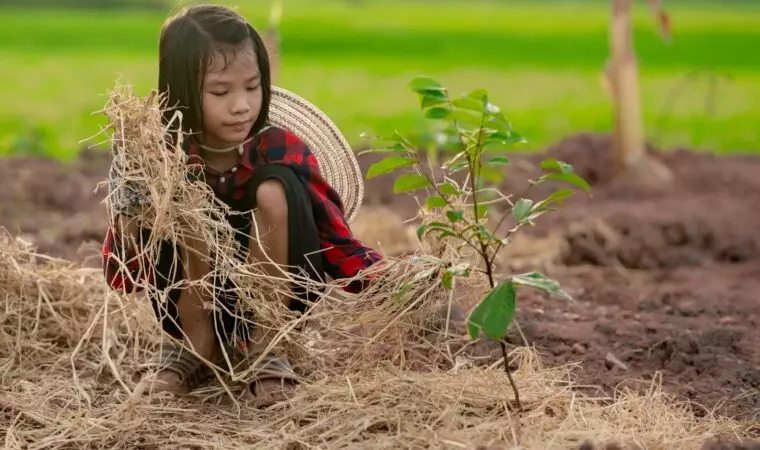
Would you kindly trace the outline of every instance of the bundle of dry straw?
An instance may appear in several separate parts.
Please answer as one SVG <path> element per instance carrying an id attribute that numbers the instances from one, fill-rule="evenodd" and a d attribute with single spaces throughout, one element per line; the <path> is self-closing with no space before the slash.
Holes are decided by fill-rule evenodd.
<path id="1" fill-rule="evenodd" d="M 290 401 L 261 412 L 242 403 L 235 409 L 222 387 L 211 385 L 188 396 L 160 404 L 147 399 L 137 401 L 129 396 L 129 373 L 143 361 L 143 352 L 159 331 L 143 318 L 150 316 L 137 302 L 127 303 L 104 291 L 104 283 L 95 271 L 38 255 L 24 242 L 5 237 L 0 243 L 2 285 L 0 293 L 12 315 L 3 318 L 2 348 L 8 350 L 21 343 L 21 352 L 4 353 L 0 362 L 2 385 L 0 392 L 0 439 L 7 449 L 116 449 L 155 448 L 168 449 L 319 448 L 568 449 L 587 441 L 596 442 L 617 441 L 654 449 L 694 449 L 713 436 L 745 436 L 750 425 L 708 416 L 698 420 L 686 407 L 665 396 L 656 383 L 644 394 L 623 391 L 615 398 L 588 398 L 576 392 L 571 381 L 572 367 L 544 368 L 530 349 L 517 349 L 513 354 L 520 366 L 514 377 L 524 397 L 525 412 L 516 417 L 507 406 L 513 399 L 498 359 L 485 366 L 461 351 L 450 366 L 411 367 L 394 361 L 394 354 L 373 353 L 375 367 L 345 367 L 340 375 L 332 371 L 315 372 Z M 412 345 L 443 353 L 443 343 L 406 342 L 399 342 L 399 351 L 408 351 Z M 35 318 L 35 300 L 43 296 L 43 309 Z M 325 362 L 317 351 L 312 356 Z"/>
<path id="2" fill-rule="evenodd" d="M 108 127 L 113 133 L 112 144 L 114 173 L 110 181 L 111 195 L 106 199 L 112 218 L 120 211 L 125 191 L 137 192 L 143 201 L 132 213 L 142 225 L 152 229 L 150 239 L 138 245 L 141 260 L 156 261 L 161 241 L 168 241 L 184 246 L 192 239 L 203 242 L 203 253 L 199 255 L 206 260 L 213 271 L 204 280 L 183 281 L 185 289 L 193 285 L 213 292 L 212 279 L 229 279 L 234 280 L 236 295 L 241 301 L 237 319 L 243 322 L 255 320 L 255 326 L 277 331 L 271 346 L 282 344 L 285 351 L 300 360 L 309 361 L 309 369 L 336 368 L 334 358 L 328 363 L 314 356 L 331 353 L 323 347 L 332 339 L 338 339 L 344 352 L 354 346 L 347 344 L 346 332 L 361 329 L 366 333 L 367 324 L 388 323 L 390 317 L 414 310 L 420 318 L 431 298 L 439 298 L 437 289 L 418 274 L 428 272 L 428 267 L 403 260 L 390 260 L 381 267 L 370 269 L 380 282 L 359 297 L 343 295 L 341 286 L 354 280 L 343 280 L 319 283 L 280 266 L 280 276 L 273 276 L 261 267 L 262 261 L 242 261 L 236 256 L 240 250 L 234 237 L 236 232 L 225 218 L 231 212 L 227 206 L 215 197 L 209 186 L 202 182 L 195 182 L 200 167 L 190 164 L 184 152 L 174 150 L 182 145 L 181 112 L 168 109 L 160 97 L 154 93 L 144 98 L 136 97 L 129 87 L 117 86 L 103 111 L 110 121 Z M 281 302 L 273 301 L 273 292 L 288 296 L 291 287 L 296 285 L 309 290 L 323 292 L 317 305 L 305 316 L 296 316 L 285 308 Z M 315 325 L 304 331 L 299 325 L 306 320 Z M 154 287 L 142 284 L 143 290 L 150 292 Z M 247 236 L 256 246 L 259 237 Z M 257 231 L 255 216 L 250 212 L 255 231 Z M 171 117 L 166 126 L 164 117 Z M 404 289 L 403 299 L 397 296 Z M 223 308 L 219 303 L 210 307 Z M 367 341 L 360 346 L 366 350 Z"/>

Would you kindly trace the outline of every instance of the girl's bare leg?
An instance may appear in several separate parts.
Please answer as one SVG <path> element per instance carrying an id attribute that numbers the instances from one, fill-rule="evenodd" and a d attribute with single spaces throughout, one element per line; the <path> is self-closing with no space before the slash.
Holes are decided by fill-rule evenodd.
<path id="1" fill-rule="evenodd" d="M 178 313 L 183 332 L 185 336 L 185 345 L 207 361 L 213 361 L 218 352 L 212 320 L 211 311 L 204 309 L 203 303 L 207 294 L 203 293 L 202 286 L 193 285 L 182 290 L 177 305 Z M 198 281 L 210 272 L 209 264 L 201 259 L 201 254 L 205 255 L 207 248 L 200 239 L 189 238 L 184 246 L 180 246 L 180 256 L 185 269 L 186 280 Z M 156 374 L 155 380 L 143 380 L 142 383 L 152 383 L 146 387 L 154 392 L 170 392 L 175 393 L 183 391 L 184 387 L 178 374 L 170 370 L 165 370 Z"/>
<path id="2" fill-rule="evenodd" d="M 252 227 L 250 245 L 250 259 L 254 262 L 262 264 L 266 272 L 274 277 L 281 277 L 280 268 L 269 262 L 270 258 L 275 264 L 284 265 L 288 264 L 288 212 L 286 195 L 283 185 L 277 180 L 267 180 L 260 184 L 256 196 L 257 209 L 254 214 L 260 241 L 256 242 L 256 229 Z M 257 395 L 268 397 L 275 401 L 285 400 L 285 390 L 290 391 L 293 387 L 292 383 L 286 381 L 284 385 L 281 380 L 273 379 L 258 381 L 255 387 Z M 255 327 L 250 345 L 251 350 L 260 352 L 265 350 L 271 341 L 273 333 L 268 332 L 260 327 Z M 281 301 L 288 305 L 291 298 L 286 296 L 281 299 L 276 293 L 270 301 Z M 259 245 L 264 246 L 267 256 L 263 254 Z"/>

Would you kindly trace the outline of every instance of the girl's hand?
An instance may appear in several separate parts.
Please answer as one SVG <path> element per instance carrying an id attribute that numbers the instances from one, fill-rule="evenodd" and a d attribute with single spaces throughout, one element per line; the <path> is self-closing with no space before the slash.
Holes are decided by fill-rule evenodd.
<path id="1" fill-rule="evenodd" d="M 131 217 L 119 214 L 114 219 L 113 230 L 116 241 L 120 242 L 122 246 L 130 250 L 127 251 L 138 251 L 139 247 L 138 243 L 140 236 L 140 232 L 139 219 L 135 217 Z"/>
<path id="2" fill-rule="evenodd" d="M 146 187 L 132 180 L 126 180 L 122 179 L 122 171 L 117 157 L 113 158 L 109 172 L 109 190 L 111 194 L 110 201 L 114 214 L 118 215 L 133 216 L 139 213 L 144 205 L 150 204 L 150 195 Z"/>
<path id="3" fill-rule="evenodd" d="M 114 230 L 117 236 L 121 238 L 125 238 L 131 241 L 137 239 L 139 231 L 138 219 L 119 214 L 115 217 L 114 224 Z"/>

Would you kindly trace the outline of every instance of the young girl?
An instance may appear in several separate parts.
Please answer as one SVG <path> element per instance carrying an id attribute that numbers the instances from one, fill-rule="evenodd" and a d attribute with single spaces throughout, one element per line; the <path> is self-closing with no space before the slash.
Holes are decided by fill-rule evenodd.
<path id="1" fill-rule="evenodd" d="M 184 151 L 203 166 L 204 178 L 218 197 L 234 211 L 244 212 L 253 210 L 263 246 L 272 260 L 309 274 L 313 279 L 324 280 L 326 274 L 334 278 L 352 278 L 382 258 L 378 253 L 364 246 L 351 235 L 340 197 L 320 174 L 315 155 L 296 134 L 269 124 L 269 110 L 272 93 L 268 55 L 258 33 L 241 17 L 230 9 L 218 6 L 193 6 L 185 9 L 164 24 L 160 37 L 159 60 L 159 90 L 166 95 L 169 106 L 180 106 L 183 113 Z M 259 330 L 241 326 L 234 313 L 237 301 L 227 288 L 214 291 L 227 292 L 216 299 L 226 305 L 212 314 L 203 309 L 208 293 L 199 289 L 178 289 L 170 287 L 183 279 L 197 280 L 210 273 L 211 269 L 196 253 L 207 251 L 201 242 L 188 242 L 184 246 L 166 241 L 161 244 L 159 261 L 138 261 L 136 244 L 126 245 L 122 242 L 147 242 L 151 230 L 138 228 L 129 215 L 139 200 L 122 194 L 113 227 L 108 230 L 102 251 L 106 279 L 112 288 L 128 292 L 141 290 L 135 281 L 151 283 L 157 292 L 168 290 L 168 306 L 161 306 L 156 292 L 150 295 L 157 316 L 166 332 L 184 342 L 206 361 L 219 361 L 222 348 L 240 347 L 234 340 L 242 336 L 247 351 L 255 352 L 267 344 Z M 150 389 L 177 393 L 191 389 L 209 373 L 201 359 L 178 346 L 167 343 L 148 364 L 165 366 L 154 382 L 140 381 Z M 263 406 L 285 399 L 297 378 L 287 362 L 270 353 L 267 357 L 267 373 L 259 375 L 248 388 Z M 246 236 L 255 236 L 249 214 L 232 214 L 228 218 L 249 261 L 268 262 L 255 243 Z M 304 293 L 294 293 L 297 298 L 271 299 L 285 302 L 292 310 L 305 311 Z M 346 286 L 347 291 L 357 292 L 365 286 L 363 281 Z M 230 280 L 215 279 L 217 287 L 232 287 Z M 266 270 L 277 276 L 277 267 L 267 263 Z M 118 261 L 126 261 L 126 274 Z"/>

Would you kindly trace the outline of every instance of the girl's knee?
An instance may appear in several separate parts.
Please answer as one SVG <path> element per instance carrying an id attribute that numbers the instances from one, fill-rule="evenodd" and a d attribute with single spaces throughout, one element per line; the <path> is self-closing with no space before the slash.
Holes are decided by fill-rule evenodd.
<path id="1" fill-rule="evenodd" d="M 264 214 L 268 219 L 278 221 L 286 221 L 288 209 L 286 193 L 283 185 L 278 179 L 269 179 L 262 182 L 258 187 L 256 191 L 256 206 L 260 213 Z"/>

